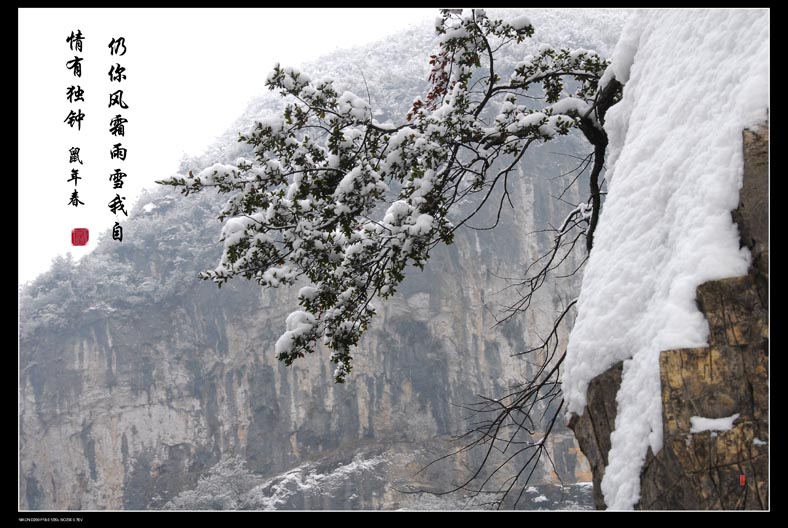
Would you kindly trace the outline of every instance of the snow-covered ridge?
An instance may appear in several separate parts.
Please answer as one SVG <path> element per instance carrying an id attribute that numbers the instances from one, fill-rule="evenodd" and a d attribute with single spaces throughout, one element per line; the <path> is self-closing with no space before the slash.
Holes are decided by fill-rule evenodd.
<path id="1" fill-rule="evenodd" d="M 381 455 L 368 457 L 358 454 L 347 463 L 337 465 L 332 469 L 326 469 L 315 463 L 305 463 L 273 478 L 263 479 L 247 469 L 245 461 L 237 457 L 230 457 L 218 463 L 200 479 L 195 489 L 181 493 L 165 505 L 164 509 L 199 509 L 220 510 L 239 509 L 272 510 L 294 507 L 292 501 L 297 498 L 312 497 L 318 500 L 322 494 L 331 494 L 336 488 L 350 485 L 364 479 L 379 480 L 383 478 L 379 466 L 388 462 Z"/>
<path id="2" fill-rule="evenodd" d="M 739 234 L 729 212 L 737 206 L 743 170 L 741 130 L 768 119 L 769 53 L 769 11 L 765 10 L 659 10 L 638 13 L 625 27 L 608 74 L 626 82 L 622 101 L 609 111 L 606 126 L 610 139 L 609 192 L 597 231 L 595 245 L 584 273 L 576 323 L 568 345 L 564 389 L 571 412 L 582 413 L 589 381 L 623 359 L 624 363 L 622 384 L 617 397 L 618 413 L 602 488 L 608 508 L 631 509 L 640 498 L 639 474 L 649 446 L 656 452 L 661 448 L 662 431 L 658 353 L 665 349 L 706 346 L 709 326 L 695 304 L 695 288 L 706 281 L 746 274 L 750 252 L 739 248 Z"/>

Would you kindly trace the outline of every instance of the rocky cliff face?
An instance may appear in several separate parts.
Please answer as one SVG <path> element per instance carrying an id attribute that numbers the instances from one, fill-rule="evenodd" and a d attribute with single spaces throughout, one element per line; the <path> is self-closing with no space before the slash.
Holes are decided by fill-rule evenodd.
<path id="1" fill-rule="evenodd" d="M 753 256 L 749 275 L 705 283 L 697 289 L 698 306 L 707 319 L 710 329 L 709 347 L 663 351 L 660 356 L 660 373 L 662 385 L 663 449 L 655 455 L 649 451 L 641 477 L 640 509 L 768 509 L 768 351 L 768 126 L 743 132 L 744 177 L 739 206 L 732 214 L 739 227 L 742 246 L 748 247 Z M 621 382 L 621 368 L 619 364 L 593 380 L 588 389 L 588 405 L 581 416 L 574 416 L 570 424 L 593 470 L 595 505 L 602 510 L 606 506 L 599 485 L 605 470 L 616 413 L 616 395 Z M 729 431 L 699 430 L 692 422 L 698 418 L 718 419 L 737 415 Z"/>
<path id="2" fill-rule="evenodd" d="M 289 368 L 274 360 L 273 344 L 284 329 L 284 317 L 296 306 L 295 290 L 267 291 L 241 280 L 222 289 L 196 280 L 197 271 L 214 266 L 218 255 L 216 215 L 221 202 L 210 194 L 185 203 L 163 190 L 146 196 L 131 216 L 123 246 L 106 243 L 77 265 L 64 261 L 30 288 L 22 300 L 23 328 L 20 349 L 20 507 L 26 509 L 141 509 L 200 504 L 177 497 L 196 488 L 202 478 L 240 466 L 212 468 L 227 460 L 242 460 L 245 469 L 236 471 L 237 487 L 255 477 L 259 484 L 312 462 L 327 473 L 350 466 L 356 474 L 346 485 L 312 499 L 285 503 L 293 507 L 382 508 L 439 505 L 398 490 L 445 491 L 480 461 L 479 454 L 462 454 L 419 474 L 421 467 L 458 448 L 448 437 L 464 432 L 470 418 L 461 405 L 477 401 L 480 395 L 499 397 L 533 373 L 534 365 L 512 355 L 529 347 L 570 292 L 546 287 L 538 308 L 526 318 L 493 331 L 493 313 L 511 297 L 499 291 L 509 283 L 496 277 L 521 274 L 520 264 L 531 261 L 548 241 L 522 234 L 567 214 L 554 199 L 564 182 L 550 180 L 573 166 L 544 151 L 522 166 L 513 192 L 517 209 L 504 213 L 504 222 L 486 236 L 467 230 L 452 247 L 437 250 L 424 273 L 411 273 L 396 298 L 382 305 L 378 319 L 355 354 L 354 374 L 346 385 L 334 385 L 325 349 Z M 552 435 L 550 447 L 555 468 L 545 463 L 536 471 L 533 483 L 587 480 L 587 468 L 567 430 Z M 248 504 L 277 506 L 278 502 L 252 502 Z M 564 197 L 579 202 L 576 190 Z"/>
<path id="3" fill-rule="evenodd" d="M 196 231 L 169 238 L 163 235 L 192 204 L 176 204 L 163 192 L 149 198 L 157 206 L 134 223 L 140 246 L 126 246 L 128 253 L 105 252 L 72 268 L 60 282 L 49 276 L 41 286 L 49 295 L 64 288 L 81 301 L 64 305 L 67 312 L 46 318 L 53 305 L 51 299 L 29 318 L 37 324 L 22 338 L 20 385 L 20 507 L 35 509 L 141 509 L 161 507 L 197 485 L 200 478 L 221 462 L 234 457 L 244 462 L 246 471 L 263 481 L 310 461 L 329 468 L 349 465 L 357 456 L 381 462 L 366 466 L 368 477 L 351 480 L 343 491 L 300 506 L 378 508 L 409 504 L 396 489 L 442 491 L 467 472 L 464 465 L 478 463 L 473 454 L 454 458 L 426 473 L 415 475 L 422 466 L 458 447 L 447 439 L 465 430 L 468 414 L 458 406 L 476 401 L 479 395 L 500 395 L 529 375 L 534 366 L 511 355 L 527 348 L 527 326 L 542 328 L 563 293 L 553 289 L 539 312 L 498 332 L 489 331 L 495 321 L 488 310 L 506 299 L 491 294 L 503 285 L 494 276 L 517 272 L 513 264 L 531 259 L 535 248 L 520 237 L 521 226 L 533 225 L 539 197 L 550 202 L 524 175 L 520 195 L 524 205 L 486 241 L 469 232 L 452 247 L 437 251 L 425 273 L 412 273 L 395 299 L 383 306 L 380 317 L 357 351 L 353 376 L 346 385 L 333 384 L 327 351 L 322 350 L 288 368 L 274 359 L 273 344 L 281 333 L 287 313 L 296 305 L 295 290 L 268 291 L 240 282 L 221 289 L 196 281 L 194 272 L 185 274 L 179 287 L 175 276 L 178 258 L 188 262 L 194 256 L 177 254 L 183 240 L 204 245 L 214 237 L 212 222 L 202 217 L 176 227 Z M 537 471 L 535 482 L 583 480 L 588 473 L 566 429 L 551 439 L 555 473 L 547 464 Z M 111 269 L 116 260 L 127 262 L 130 285 L 117 284 L 117 297 L 112 294 Z M 191 264 L 207 267 L 216 262 L 210 258 Z"/>
<path id="4" fill-rule="evenodd" d="M 551 324 L 555 312 L 575 296 L 577 284 L 546 285 L 528 316 L 494 329 L 494 315 L 516 295 L 504 277 L 515 277 L 552 242 L 546 234 L 527 234 L 551 223 L 556 226 L 581 199 L 582 179 L 557 201 L 586 147 L 568 138 L 528 152 L 509 188 L 515 209 L 505 208 L 495 231 L 459 231 L 454 246 L 436 249 L 424 272 L 410 271 L 397 296 L 378 306 L 379 316 L 354 354 L 354 370 L 346 385 L 334 385 L 327 351 L 321 350 L 288 368 L 274 359 L 274 343 L 285 328 L 285 316 L 297 306 L 295 290 L 264 290 L 241 279 L 220 289 L 195 279 L 199 271 L 215 267 L 220 253 L 218 215 L 223 200 L 208 193 L 182 199 L 162 188 L 142 197 L 124 227 L 124 243 L 105 241 L 77 264 L 64 259 L 22 292 L 19 389 L 19 507 L 27 509 L 269 508 L 449 508 L 470 506 L 462 494 L 441 498 L 419 492 L 448 490 L 481 461 L 480 453 L 463 453 L 419 472 L 425 465 L 461 446 L 450 438 L 466 431 L 473 418 L 461 405 L 478 401 L 479 396 L 501 397 L 533 372 L 534 365 L 512 355 L 531 347 Z M 338 78 L 337 88 L 364 93 L 368 84 L 375 118 L 400 122 L 414 98 L 425 93 L 431 43 L 427 26 L 370 47 L 337 53 L 305 69 L 312 77 Z M 589 503 L 587 486 L 567 492 L 555 484 L 590 480 L 588 466 L 567 429 L 556 428 L 548 443 L 554 465 L 542 461 L 524 495 L 523 507 L 580 507 Z M 543 41 L 610 52 L 626 15 L 618 11 L 586 13 L 545 10 L 531 14 Z M 237 131 L 277 108 L 274 98 L 261 97 L 204 156 L 185 160 L 181 172 L 252 156 L 237 140 Z M 487 210 L 475 226 L 484 228 L 495 223 L 495 210 Z M 515 64 L 530 50 L 521 50 L 500 62 Z"/>

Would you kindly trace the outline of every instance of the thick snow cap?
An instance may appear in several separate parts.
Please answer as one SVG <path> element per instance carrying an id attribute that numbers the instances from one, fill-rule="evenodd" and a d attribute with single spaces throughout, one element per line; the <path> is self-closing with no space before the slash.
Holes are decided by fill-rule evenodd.
<path id="1" fill-rule="evenodd" d="M 662 10 L 637 12 L 626 25 L 606 77 L 614 76 L 625 84 L 622 100 L 609 111 L 605 127 L 610 139 L 608 194 L 595 237 L 595 245 L 585 269 L 576 322 L 569 341 L 563 385 L 570 412 L 583 413 L 589 381 L 623 359 L 623 381 L 617 396 L 618 413 L 602 489 L 606 503 L 612 509 L 632 509 L 640 497 L 639 475 L 649 446 L 658 452 L 662 439 L 659 352 L 666 349 L 707 346 L 708 324 L 695 304 L 696 288 L 705 281 L 746 274 L 750 255 L 739 247 L 739 235 L 729 212 L 737 207 L 743 161 L 741 147 L 742 129 L 767 120 L 769 76 L 769 10 Z"/>

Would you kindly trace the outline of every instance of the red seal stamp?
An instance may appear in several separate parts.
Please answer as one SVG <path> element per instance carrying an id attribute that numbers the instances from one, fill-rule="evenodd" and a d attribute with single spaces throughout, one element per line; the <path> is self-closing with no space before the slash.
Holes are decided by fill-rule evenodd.
<path id="1" fill-rule="evenodd" d="M 77 246 L 83 246 L 87 244 L 89 239 L 89 230 L 86 228 L 73 228 L 71 234 L 71 239 L 72 245 Z"/>

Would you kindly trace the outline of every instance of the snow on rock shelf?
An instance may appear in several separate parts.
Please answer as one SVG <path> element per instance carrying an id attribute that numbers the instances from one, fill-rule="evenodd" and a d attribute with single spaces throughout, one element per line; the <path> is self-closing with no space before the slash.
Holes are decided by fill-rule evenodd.
<path id="1" fill-rule="evenodd" d="M 707 431 L 727 431 L 731 429 L 735 420 L 741 415 L 737 413 L 731 416 L 720 418 L 711 418 L 696 416 L 691 416 L 691 433 L 699 433 Z"/>
<path id="2" fill-rule="evenodd" d="M 627 23 L 609 74 L 626 81 L 622 100 L 608 112 L 606 127 L 610 138 L 609 191 L 595 239 L 595 245 L 585 270 L 575 326 L 569 339 L 563 387 L 572 413 L 583 413 L 589 381 L 623 360 L 622 383 L 617 395 L 617 412 L 605 474 L 600 487 L 610 509 L 632 509 L 640 498 L 640 475 L 649 447 L 656 453 L 663 447 L 659 355 L 661 350 L 706 346 L 710 328 L 695 304 L 696 288 L 706 281 L 746 274 L 750 260 L 749 252 L 739 247 L 739 235 L 730 213 L 737 207 L 742 177 L 741 131 L 768 118 L 769 54 L 769 14 L 767 10 L 658 10 L 638 13 Z"/>

